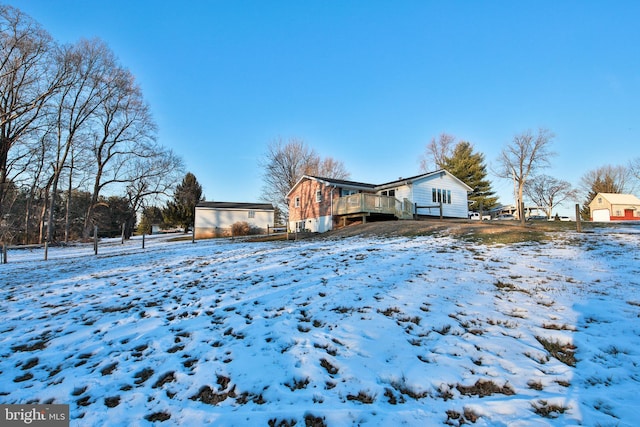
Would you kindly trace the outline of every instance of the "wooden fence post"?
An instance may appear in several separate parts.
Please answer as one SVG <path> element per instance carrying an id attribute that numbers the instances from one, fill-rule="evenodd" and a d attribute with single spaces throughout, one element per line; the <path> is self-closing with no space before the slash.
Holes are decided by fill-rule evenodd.
<path id="1" fill-rule="evenodd" d="M 47 261 L 48 259 L 48 238 L 47 238 L 44 243 L 44 260 Z"/>
<path id="2" fill-rule="evenodd" d="M 444 219 L 443 218 L 443 203 L 441 200 L 439 204 L 440 214 L 440 220 Z"/>
<path id="3" fill-rule="evenodd" d="M 142 249 L 145 249 L 145 233 L 143 233 L 142 238 Z"/>
<path id="4" fill-rule="evenodd" d="M 577 204 L 575 205 L 576 225 L 576 229 L 578 233 L 582 232 L 581 221 L 580 211 L 580 207 L 579 204 Z"/>
<path id="5" fill-rule="evenodd" d="M 7 264 L 7 246 L 5 242 L 3 242 L 2 247 L 2 262 L 3 264 Z"/>
<path id="6" fill-rule="evenodd" d="M 98 227 L 96 226 L 94 226 L 94 254 L 97 255 L 98 255 Z"/>

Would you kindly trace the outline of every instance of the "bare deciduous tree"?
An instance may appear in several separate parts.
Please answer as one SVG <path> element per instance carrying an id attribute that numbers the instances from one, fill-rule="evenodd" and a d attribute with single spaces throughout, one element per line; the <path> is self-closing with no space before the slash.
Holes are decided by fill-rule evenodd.
<path id="1" fill-rule="evenodd" d="M 420 167 L 421 171 L 426 172 L 433 170 L 432 165 L 437 169 L 443 169 L 447 159 L 451 157 L 456 140 L 454 136 L 444 133 L 443 133 L 437 138 L 432 138 L 431 142 L 425 147 L 425 151 L 420 159 Z"/>
<path id="2" fill-rule="evenodd" d="M 148 105 L 144 101 L 139 87 L 135 84 L 134 79 L 129 71 L 120 67 L 115 67 L 109 77 L 111 83 L 108 88 L 108 92 L 97 111 L 96 120 L 99 124 L 92 135 L 90 150 L 93 161 L 93 187 L 92 196 L 85 219 L 85 227 L 84 238 L 88 237 L 91 230 L 94 209 L 104 188 L 108 185 L 131 182 L 140 171 L 132 168 L 134 157 L 154 157 L 156 153 L 151 148 L 156 148 L 151 144 L 155 137 L 156 126 L 151 117 Z"/>
<path id="3" fill-rule="evenodd" d="M 527 131 L 515 136 L 511 144 L 505 147 L 502 151 L 498 160 L 498 169 L 497 173 L 500 177 L 513 180 L 515 189 L 516 197 L 517 214 L 519 219 L 525 218 L 521 206 L 523 198 L 524 187 L 529 177 L 534 175 L 539 170 L 548 166 L 550 159 L 553 153 L 548 149 L 555 135 L 547 129 L 540 128 L 537 134 Z"/>
<path id="4" fill-rule="evenodd" d="M 10 153 L 13 147 L 21 141 L 26 134 L 32 130 L 32 126 L 48 100 L 61 83 L 60 76 L 52 57 L 55 51 L 55 46 L 49 34 L 37 23 L 17 9 L 10 6 L 0 5 L 0 216 L 2 216 L 2 207 L 7 205 L 4 203 L 5 191 L 9 178 Z"/>
<path id="5" fill-rule="evenodd" d="M 91 130 L 91 121 L 94 117 L 96 111 L 109 94 L 110 82 L 109 76 L 111 71 L 115 66 L 115 58 L 113 54 L 104 43 L 98 40 L 82 40 L 78 43 L 65 49 L 60 59 L 61 66 L 68 70 L 66 86 L 55 99 L 58 106 L 55 120 L 57 127 L 55 157 L 52 161 L 53 172 L 48 213 L 46 238 L 50 242 L 53 238 L 54 214 L 54 208 L 60 176 L 67 164 L 68 157 L 73 147 L 79 148 L 87 143 Z"/>
<path id="6" fill-rule="evenodd" d="M 322 159 L 313 149 L 309 148 L 303 140 L 293 138 L 286 142 L 279 138 L 270 143 L 265 156 L 259 164 L 263 169 L 263 180 L 262 199 L 272 203 L 284 212 L 288 211 L 285 199 L 286 195 L 299 179 L 304 175 L 310 175 L 338 179 L 348 179 L 350 175 L 342 162 L 329 157 Z"/>
<path id="7" fill-rule="evenodd" d="M 580 189 L 583 196 L 588 196 L 591 192 L 594 195 L 598 193 L 624 193 L 630 191 L 629 185 L 631 176 L 630 169 L 624 166 L 618 166 L 606 165 L 587 172 L 580 178 Z"/>
<path id="8" fill-rule="evenodd" d="M 553 208 L 567 200 L 576 200 L 578 193 L 569 182 L 557 179 L 547 175 L 538 175 L 527 181 L 524 187 L 524 192 L 537 206 L 544 207 L 549 218 L 552 216 Z"/>
<path id="9" fill-rule="evenodd" d="M 629 163 L 629 172 L 632 177 L 633 182 L 632 184 L 632 188 L 634 191 L 637 190 L 638 186 L 640 186 L 640 157 L 639 157 L 632 159 Z"/>

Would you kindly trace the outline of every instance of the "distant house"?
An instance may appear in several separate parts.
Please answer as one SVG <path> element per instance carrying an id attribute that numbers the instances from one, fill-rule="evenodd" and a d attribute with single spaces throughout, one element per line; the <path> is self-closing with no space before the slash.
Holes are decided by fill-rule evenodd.
<path id="1" fill-rule="evenodd" d="M 262 230 L 266 232 L 268 227 L 273 227 L 275 209 L 271 204 L 257 203 L 211 202 L 200 202 L 195 209 L 195 225 L 194 236 L 196 239 L 216 237 L 231 235 L 231 229 L 234 224 L 240 222 L 246 222 L 252 227 Z"/>
<path id="2" fill-rule="evenodd" d="M 598 193 L 594 198 L 589 205 L 591 216 L 591 220 L 597 222 L 621 220 L 631 220 L 640 221 L 640 199 L 634 195 L 630 194 L 606 193 Z"/>
<path id="3" fill-rule="evenodd" d="M 468 212 L 467 195 L 472 189 L 446 170 L 440 170 L 407 178 L 403 178 L 379 185 L 361 182 L 341 180 L 305 175 L 294 185 L 287 195 L 289 210 L 289 229 L 299 231 L 326 232 L 338 226 L 355 221 L 365 222 L 369 219 L 411 219 L 417 216 L 441 216 L 449 218 L 467 218 Z"/>

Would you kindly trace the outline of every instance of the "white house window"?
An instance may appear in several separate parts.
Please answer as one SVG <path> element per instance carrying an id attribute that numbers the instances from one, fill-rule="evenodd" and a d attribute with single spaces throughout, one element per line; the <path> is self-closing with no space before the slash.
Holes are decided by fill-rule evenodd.
<path id="1" fill-rule="evenodd" d="M 432 188 L 432 202 L 435 203 L 451 204 L 452 202 L 451 194 L 451 190 L 448 190 Z"/>
<path id="2" fill-rule="evenodd" d="M 250 210 L 249 212 L 248 210 L 248 218 L 255 218 L 255 211 Z"/>
<path id="3" fill-rule="evenodd" d="M 294 206 L 296 207 L 300 207 L 300 197 L 295 197 Z"/>
<path id="4" fill-rule="evenodd" d="M 322 202 L 322 192 L 321 190 L 317 190 L 316 193 L 316 202 Z"/>

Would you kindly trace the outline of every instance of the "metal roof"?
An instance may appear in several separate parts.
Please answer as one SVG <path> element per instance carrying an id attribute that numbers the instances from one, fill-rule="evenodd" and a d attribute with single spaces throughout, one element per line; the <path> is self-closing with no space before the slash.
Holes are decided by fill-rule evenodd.
<path id="1" fill-rule="evenodd" d="M 209 202 L 206 201 L 198 203 L 196 207 L 203 208 L 215 209 L 242 210 L 274 210 L 273 204 L 267 203 L 254 203 L 232 202 Z"/>

